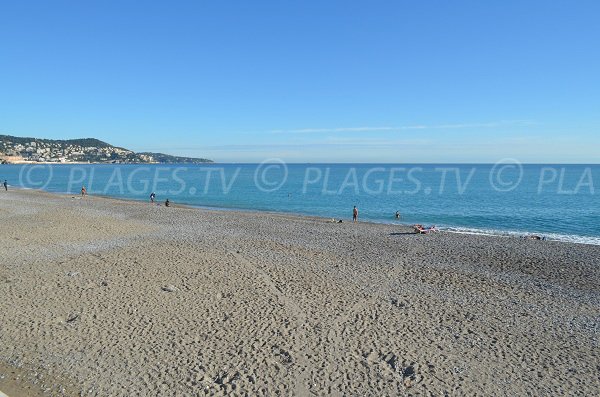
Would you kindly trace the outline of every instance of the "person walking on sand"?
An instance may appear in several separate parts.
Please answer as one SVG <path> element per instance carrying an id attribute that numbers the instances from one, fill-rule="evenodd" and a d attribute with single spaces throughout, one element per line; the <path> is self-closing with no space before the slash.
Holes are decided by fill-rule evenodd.
<path id="1" fill-rule="evenodd" d="M 154 202 L 156 196 L 154 192 L 153 191 L 150 195 L 150 199 L 151 203 L 155 203 Z"/>
<path id="2" fill-rule="evenodd" d="M 81 191 L 81 196 L 83 197 L 87 195 L 87 191 L 85 187 L 86 186 L 82 186 Z"/>
<path id="3" fill-rule="evenodd" d="M 4 180 L 3 185 L 5 189 L 6 192 L 8 189 L 8 187 L 7 180 Z"/>
<path id="4" fill-rule="evenodd" d="M 358 220 L 358 210 L 356 206 L 354 206 L 353 209 L 353 222 L 355 222 L 355 224 Z"/>
<path id="5" fill-rule="evenodd" d="M 165 202 L 165 207 L 169 207 L 170 206 L 170 202 L 168 198 L 167 198 Z"/>

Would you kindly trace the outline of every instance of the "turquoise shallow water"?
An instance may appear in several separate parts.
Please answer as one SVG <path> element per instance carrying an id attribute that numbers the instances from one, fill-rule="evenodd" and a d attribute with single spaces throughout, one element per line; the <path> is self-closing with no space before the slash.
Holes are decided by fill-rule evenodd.
<path id="1" fill-rule="evenodd" d="M 534 233 L 561 240 L 600 244 L 600 165 L 521 165 L 508 161 L 500 164 L 466 165 L 426 164 L 413 165 L 369 164 L 286 164 L 275 161 L 261 164 L 159 165 L 0 165 L 0 178 L 8 180 L 9 185 L 55 192 L 78 194 L 83 184 L 90 193 L 146 201 L 153 190 L 159 201 L 169 200 L 183 204 L 231 209 L 263 210 L 350 220 L 354 204 L 360 209 L 360 219 L 378 222 L 433 224 L 456 232 L 506 234 Z M 400 222 L 393 217 L 397 210 L 402 214 Z"/>

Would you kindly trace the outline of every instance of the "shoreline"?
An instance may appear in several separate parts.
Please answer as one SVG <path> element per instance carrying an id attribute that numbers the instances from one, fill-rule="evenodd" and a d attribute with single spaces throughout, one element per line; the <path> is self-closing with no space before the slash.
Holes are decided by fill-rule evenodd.
<path id="1" fill-rule="evenodd" d="M 369 218 L 375 223 L 397 224 L 393 217 L 394 209 L 400 209 L 403 213 L 401 224 L 433 224 L 450 232 L 518 236 L 535 235 L 558 241 L 600 245 L 600 231 L 594 220 L 598 217 L 592 187 L 581 192 L 582 196 L 570 196 L 576 191 L 562 190 L 563 186 L 549 183 L 542 190 L 538 179 L 544 174 L 538 164 L 532 164 L 533 168 L 525 173 L 519 189 L 523 188 L 523 194 L 507 193 L 506 198 L 494 194 L 492 184 L 484 176 L 494 170 L 484 167 L 477 169 L 466 201 L 454 196 L 454 185 L 445 184 L 444 193 L 438 192 L 439 170 L 434 163 L 422 171 L 422 196 L 397 198 L 389 193 L 381 195 L 363 196 L 361 191 L 368 192 L 363 188 L 358 191 L 362 194 L 338 190 L 339 198 L 323 196 L 326 183 L 316 182 L 313 191 L 300 193 L 299 178 L 311 169 L 301 166 L 280 192 L 271 197 L 261 194 L 252 184 L 250 172 L 252 167 L 243 169 L 242 177 L 229 176 L 233 190 L 221 193 L 218 180 L 208 176 L 235 172 L 220 164 L 225 169 L 214 174 L 205 170 L 203 164 L 198 167 L 190 164 L 189 169 L 180 174 L 188 187 L 180 191 L 176 181 L 162 182 L 159 188 L 154 179 L 153 190 L 159 189 L 159 195 L 178 194 L 174 199 L 195 207 L 223 210 L 293 213 L 299 215 L 330 217 L 349 219 L 351 206 L 358 203 L 362 220 Z M 130 167 L 99 166 L 94 185 L 90 192 L 126 197 L 132 200 L 146 201 L 150 187 L 143 185 L 152 182 L 153 164 L 147 169 L 140 165 Z M 46 170 L 36 170 L 34 175 L 35 183 L 24 182 L 20 166 L 12 166 L 7 173 L 8 180 L 35 188 L 41 186 L 52 191 L 73 190 L 73 185 L 65 179 L 74 172 L 60 167 L 54 168 L 54 176 Z M 135 187 L 106 185 L 106 181 L 118 181 L 121 174 L 126 176 L 142 167 L 143 179 L 135 182 Z M 73 173 L 91 186 L 95 166 Z M 579 172 L 598 173 L 596 167 L 592 170 L 573 168 L 573 176 Z M 204 191 L 198 183 L 204 183 L 207 187 L 210 180 L 214 182 L 211 191 Z M 589 212 L 577 209 L 577 205 L 589 205 Z M 348 170 L 341 169 L 333 173 L 339 178 Z M 454 170 L 460 174 L 473 171 L 467 168 Z M 474 205 L 470 208 L 463 203 L 472 201 Z M 402 185 L 398 185 L 401 189 L 393 193 L 403 193 Z M 387 167 L 385 172 L 391 172 L 394 168 Z M 289 190 L 287 201 L 284 190 Z M 332 185 L 335 190 L 338 186 L 337 182 Z M 360 174 L 367 170 L 358 169 Z M 583 167 L 587 164 L 576 164 Z M 428 193 L 431 188 L 434 194 Z"/>
<path id="2" fill-rule="evenodd" d="M 600 278 L 598 268 L 599 246 L 445 233 L 416 235 L 407 227 L 361 222 L 331 223 L 322 218 L 156 206 L 141 202 L 91 196 L 85 199 L 34 190 L 16 190 L 0 196 L 1 244 L 4 248 L 0 277 L 0 323 L 0 369 L 18 366 L 25 372 L 15 378 L 15 392 L 0 386 L 11 397 L 25 396 L 39 375 L 51 390 L 65 390 L 64 396 L 143 395 L 265 394 L 304 395 L 308 394 L 383 395 L 432 394 L 491 395 L 502 389 L 506 394 L 589 395 L 600 387 L 595 364 L 599 358 Z"/>
<path id="3" fill-rule="evenodd" d="M 529 236 L 539 236 L 544 238 L 548 241 L 567 243 L 572 244 L 595 245 L 600 245 L 600 236 L 591 236 L 569 235 L 553 232 L 525 231 L 513 230 L 492 229 L 480 227 L 442 225 L 436 225 L 440 231 L 448 233 L 488 236 L 507 238 L 526 238 Z M 317 215 L 292 213 L 290 212 L 232 207 L 225 207 L 201 205 L 197 205 L 186 203 L 173 203 L 172 201 L 171 206 L 211 211 L 218 211 L 247 213 L 259 215 L 264 214 L 277 215 L 302 218 L 315 219 L 319 219 L 330 222 L 339 221 L 340 219 Z M 100 194 L 93 194 L 89 196 L 116 200 L 120 202 L 133 202 L 150 204 L 148 200 L 112 196 Z M 359 220 L 359 223 L 367 223 L 379 225 L 388 225 L 411 228 L 412 224 L 405 223 L 391 220 L 389 222 L 366 219 L 368 220 Z M 30 191 L 34 191 L 65 196 L 71 196 L 78 197 L 80 194 L 71 194 L 64 192 L 54 192 L 38 189 L 26 188 L 18 186 L 10 186 L 14 189 Z M 352 222 L 351 218 L 342 218 L 343 222 Z M 162 202 L 155 202 L 155 205 L 162 205 Z"/>

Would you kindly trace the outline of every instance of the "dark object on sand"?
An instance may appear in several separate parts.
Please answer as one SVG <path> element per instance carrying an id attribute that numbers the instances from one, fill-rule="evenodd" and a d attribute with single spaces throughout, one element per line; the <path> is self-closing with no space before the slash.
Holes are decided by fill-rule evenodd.
<path id="1" fill-rule="evenodd" d="M 71 313 L 73 314 L 70 314 L 66 321 L 67 323 L 71 323 L 78 319 L 80 315 L 76 313 Z"/>
<path id="2" fill-rule="evenodd" d="M 165 204 L 166 207 L 169 207 L 170 206 L 170 202 L 169 199 L 166 199 Z"/>
<path id="3" fill-rule="evenodd" d="M 530 240 L 538 240 L 545 241 L 547 237 L 535 235 L 529 235 L 527 236 L 522 236 L 522 238 Z"/>

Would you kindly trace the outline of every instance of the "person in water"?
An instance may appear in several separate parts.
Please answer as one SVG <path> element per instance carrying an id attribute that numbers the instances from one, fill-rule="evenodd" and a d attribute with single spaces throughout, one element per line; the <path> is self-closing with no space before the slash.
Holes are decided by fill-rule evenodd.
<path id="1" fill-rule="evenodd" d="M 398 211 L 396 211 L 395 215 L 395 219 L 400 219 L 400 212 Z"/>
<path id="2" fill-rule="evenodd" d="M 357 222 L 358 220 L 358 210 L 356 206 L 354 206 L 353 211 L 353 222 Z"/>
<path id="3" fill-rule="evenodd" d="M 168 198 L 167 198 L 165 202 L 165 206 L 168 207 L 170 206 L 170 202 Z"/>
<path id="4" fill-rule="evenodd" d="M 150 195 L 150 199 L 151 203 L 154 203 L 155 199 L 156 196 L 154 192 L 153 191 Z"/>
<path id="5" fill-rule="evenodd" d="M 6 192 L 8 190 L 7 185 L 8 187 L 7 180 L 4 180 L 3 185 L 5 189 Z"/>

